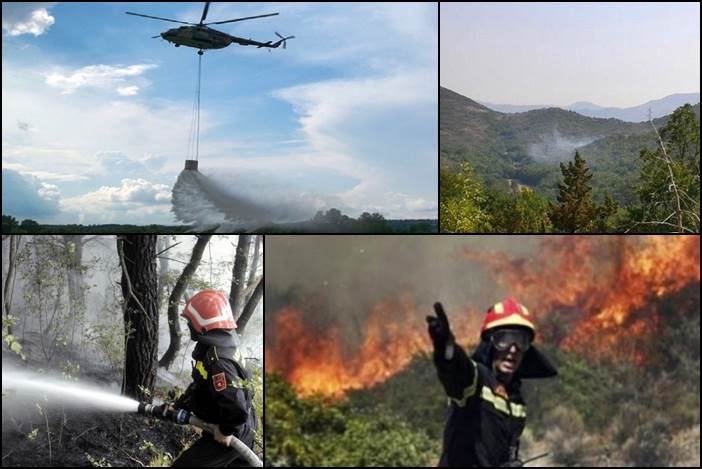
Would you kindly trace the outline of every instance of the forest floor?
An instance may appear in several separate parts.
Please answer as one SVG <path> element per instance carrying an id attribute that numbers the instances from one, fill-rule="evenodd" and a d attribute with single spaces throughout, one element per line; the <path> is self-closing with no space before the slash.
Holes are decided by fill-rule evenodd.
<path id="1" fill-rule="evenodd" d="M 134 466 L 167 465 L 198 435 L 191 428 L 134 414 L 82 411 L 74 409 L 42 409 L 41 415 L 38 408 L 13 409 L 3 404 L 2 445 L 2 466 L 42 467 L 51 466 Z"/>

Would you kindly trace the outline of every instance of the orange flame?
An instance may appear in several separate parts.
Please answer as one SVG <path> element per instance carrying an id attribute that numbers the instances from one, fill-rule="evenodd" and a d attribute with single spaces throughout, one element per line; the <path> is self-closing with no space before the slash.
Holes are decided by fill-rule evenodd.
<path id="1" fill-rule="evenodd" d="M 563 348 L 596 359 L 606 356 L 631 360 L 638 364 L 646 363 L 646 354 L 636 347 L 636 338 L 651 337 L 666 319 L 656 306 L 656 300 L 700 281 L 699 238 L 695 236 L 648 236 L 626 237 L 561 236 L 543 238 L 536 255 L 525 258 L 512 258 L 501 252 L 477 252 L 467 247 L 462 251 L 465 257 L 488 268 L 510 296 L 516 297 L 535 312 L 538 320 L 567 318 L 568 322 L 564 338 L 548 333 L 546 339 L 554 341 Z M 417 307 L 409 294 L 398 292 L 398 299 L 387 299 L 374 305 L 362 327 L 362 340 L 353 347 L 336 324 L 317 326 L 306 322 L 304 310 L 289 305 L 276 313 L 272 338 L 266 340 L 266 371 L 280 373 L 301 395 L 320 394 L 337 398 L 349 390 L 365 388 L 382 382 L 406 367 L 416 354 L 430 352 L 432 348 L 426 330 L 425 309 Z M 482 315 L 466 308 L 461 313 L 452 308 L 452 328 L 458 340 L 476 339 Z"/>
<path id="2" fill-rule="evenodd" d="M 276 315 L 275 322 L 276 339 L 266 346 L 266 370 L 280 372 L 286 380 L 292 384 L 300 395 L 320 394 L 339 397 L 348 390 L 365 388 L 384 381 L 407 366 L 416 354 L 429 352 L 432 348 L 426 330 L 424 319 L 426 312 L 418 310 L 409 295 L 404 295 L 399 301 L 382 301 L 374 306 L 363 327 L 363 340 L 353 351 L 345 351 L 343 338 L 340 329 L 335 325 L 315 328 L 305 324 L 303 310 L 293 307 L 285 307 Z M 458 321 L 453 329 L 466 331 L 466 321 Z"/>
<path id="3" fill-rule="evenodd" d="M 700 282 L 700 261 L 699 238 L 695 236 L 639 236 L 635 237 L 615 236 L 602 237 L 582 236 L 546 238 L 535 260 L 511 259 L 501 253 L 477 253 L 465 248 L 465 255 L 486 265 L 492 269 L 499 282 L 543 317 L 557 311 L 578 312 L 574 327 L 560 343 L 562 348 L 582 353 L 591 358 L 607 356 L 628 359 L 640 364 L 647 359 L 637 347 L 636 338 L 649 337 L 659 330 L 663 320 L 656 306 L 656 299 L 678 291 L 690 284 Z"/>

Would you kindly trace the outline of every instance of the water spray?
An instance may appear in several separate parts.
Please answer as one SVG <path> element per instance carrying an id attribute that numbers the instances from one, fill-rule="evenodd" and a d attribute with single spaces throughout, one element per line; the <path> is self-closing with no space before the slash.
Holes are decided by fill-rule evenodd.
<path id="1" fill-rule="evenodd" d="M 180 425 L 192 425 L 210 433 L 215 434 L 216 425 L 204 421 L 192 413 L 182 409 L 176 409 L 169 403 L 157 405 L 137 401 L 127 397 L 113 394 L 75 382 L 71 382 L 43 375 L 21 371 L 2 371 L 2 389 L 4 394 L 22 399 L 35 395 L 51 396 L 65 406 L 80 408 L 89 407 L 122 412 L 133 412 L 174 422 Z M 263 463 L 254 452 L 239 439 L 232 437 L 229 446 L 238 452 L 241 457 L 252 467 L 263 467 Z"/>

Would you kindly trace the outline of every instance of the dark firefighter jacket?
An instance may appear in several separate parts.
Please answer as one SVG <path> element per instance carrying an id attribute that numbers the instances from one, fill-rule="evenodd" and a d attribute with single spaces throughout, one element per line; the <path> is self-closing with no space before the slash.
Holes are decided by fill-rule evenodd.
<path id="1" fill-rule="evenodd" d="M 218 424 L 222 433 L 226 435 L 233 435 L 252 447 L 257 424 L 255 411 L 253 404 L 254 391 L 249 370 L 244 366 L 244 362 L 236 347 L 217 346 L 199 342 L 194 349 L 192 356 L 195 361 L 192 374 L 193 382 L 183 396 L 176 404 L 179 407 L 188 409 L 207 422 Z"/>
<path id="2" fill-rule="evenodd" d="M 435 352 L 434 359 L 440 380 L 449 398 L 448 416 L 444 434 L 443 450 L 439 466 L 488 467 L 497 467 L 505 465 L 518 459 L 519 439 L 525 427 L 527 409 L 520 390 L 522 377 L 545 377 L 555 375 L 555 370 L 539 352 L 532 348 L 526 353 L 522 366 L 526 365 L 532 369 L 536 363 L 536 370 L 526 368 L 526 373 L 536 372 L 537 376 L 523 376 L 518 373 L 507 388 L 507 396 L 499 395 L 496 391 L 498 382 L 492 371 L 490 346 L 484 342 L 478 348 L 472 359 L 468 357 L 461 347 L 455 344 L 454 355 L 450 361 Z"/>

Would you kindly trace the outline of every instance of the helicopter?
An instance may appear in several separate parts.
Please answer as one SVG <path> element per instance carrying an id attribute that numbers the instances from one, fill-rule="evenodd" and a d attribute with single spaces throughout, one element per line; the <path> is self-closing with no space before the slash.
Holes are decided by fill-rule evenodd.
<path id="1" fill-rule="evenodd" d="M 210 28 L 209 25 L 230 23 L 279 15 L 275 13 L 239 18 L 223 21 L 205 23 L 211 1 L 205 3 L 200 23 L 193 23 L 130 12 L 125 13 L 131 15 L 183 24 L 188 25 L 170 29 L 153 38 L 162 38 L 178 47 L 182 45 L 199 49 L 197 54 L 202 55 L 205 49 L 222 49 L 233 43 L 244 46 L 255 46 L 259 48 L 277 48 L 281 45 L 286 49 L 286 41 L 295 37 L 293 36 L 285 37 L 276 32 L 279 40 L 275 42 L 271 41 L 262 42 L 230 35 L 226 33 Z"/>

